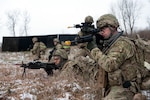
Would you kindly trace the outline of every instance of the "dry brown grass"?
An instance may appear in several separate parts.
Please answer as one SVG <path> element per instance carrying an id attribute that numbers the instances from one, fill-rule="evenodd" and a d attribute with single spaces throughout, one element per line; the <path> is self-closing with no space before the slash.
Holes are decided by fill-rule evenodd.
<path id="1" fill-rule="evenodd" d="M 55 97 L 57 99 L 55 100 L 60 100 L 57 98 L 65 98 L 62 100 L 93 100 L 94 96 L 95 89 L 95 85 L 92 81 L 86 82 L 82 80 L 82 77 L 76 76 L 75 78 L 73 73 L 68 77 L 64 76 L 60 76 L 59 71 L 54 71 L 54 75 L 52 76 L 47 76 L 46 72 L 42 69 L 26 69 L 26 76 L 22 77 L 23 69 L 21 66 L 15 63 L 21 63 L 21 60 L 18 58 L 22 58 L 20 56 L 24 55 L 25 58 L 26 56 L 26 62 L 30 60 L 32 61 L 32 58 L 30 58 L 30 54 L 28 53 L 10 53 L 6 52 L 8 53 L 0 53 L 1 58 L 0 69 L 0 100 L 12 100 L 12 98 L 16 100 L 21 100 L 21 98 L 25 100 L 54 100 Z M 18 61 L 17 60 L 17 59 L 20 60 L 20 62 Z M 27 95 L 28 93 L 28 97 Z"/>

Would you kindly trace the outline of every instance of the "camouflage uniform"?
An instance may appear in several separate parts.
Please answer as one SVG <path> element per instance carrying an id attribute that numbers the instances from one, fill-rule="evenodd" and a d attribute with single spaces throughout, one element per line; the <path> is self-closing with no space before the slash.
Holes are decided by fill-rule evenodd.
<path id="1" fill-rule="evenodd" d="M 60 62 L 57 66 L 61 72 L 65 69 L 67 68 L 70 69 L 71 67 L 72 66 L 73 66 L 72 62 L 68 60 L 68 56 L 67 52 L 63 49 L 58 49 L 54 51 L 53 56 L 53 57 L 56 56 L 60 56 L 61 58 Z M 65 74 L 70 73 L 72 71 L 70 70 L 68 71 L 66 71 Z M 70 74 L 68 74 L 68 75 L 69 75 Z"/>
<path id="2" fill-rule="evenodd" d="M 63 47 L 60 43 L 60 41 L 56 38 L 54 38 L 53 41 L 54 42 L 58 43 L 53 45 L 55 45 L 55 47 L 49 52 L 50 54 L 48 59 L 49 63 L 52 59 L 51 59 L 53 55 L 53 52 L 59 49 L 62 49 Z"/>
<path id="3" fill-rule="evenodd" d="M 35 59 L 39 59 L 41 56 L 41 55 L 45 54 L 46 48 L 47 48 L 46 45 L 42 42 L 38 42 L 38 40 L 35 36 L 32 40 L 34 44 L 33 48 L 29 51 L 31 51 L 34 56 L 35 54 Z"/>
<path id="4" fill-rule="evenodd" d="M 95 47 L 96 41 L 96 39 L 94 35 L 93 37 L 93 41 L 86 43 L 79 43 L 78 45 L 82 47 L 86 47 L 90 50 Z M 87 33 L 83 31 L 86 30 L 86 31 L 91 29 L 90 28 L 90 27 L 86 27 L 85 30 L 83 26 L 80 31 L 78 33 L 79 38 L 86 35 L 93 34 L 91 33 Z M 92 25 L 93 22 L 94 22 L 93 19 L 93 17 L 91 16 L 86 16 L 85 19 L 85 23 L 91 24 L 91 25 L 92 27 L 93 26 L 94 29 L 94 25 Z M 78 37 L 77 36 L 77 38 L 78 38 Z"/>
<path id="5" fill-rule="evenodd" d="M 52 64 L 53 63 L 55 63 L 56 66 L 56 70 L 57 68 L 60 72 L 61 71 L 64 65 L 67 61 L 68 60 L 68 56 L 65 50 L 63 49 L 57 49 L 53 52 L 53 56 L 52 57 L 58 56 L 56 57 L 58 57 L 60 61 L 59 64 L 56 64 L 53 58 Z M 48 68 L 44 68 L 44 69 L 47 73 L 49 75 L 53 75 L 53 71 L 52 71 Z"/>
<path id="6" fill-rule="evenodd" d="M 57 44 L 55 46 L 56 49 L 62 49 L 62 45 L 61 45 L 59 40 L 56 38 L 54 38 L 53 42 L 57 42 Z"/>
<path id="7" fill-rule="evenodd" d="M 108 84 L 109 90 L 108 94 L 105 98 L 104 100 L 132 100 L 133 97 L 135 93 L 140 92 L 140 88 L 141 80 L 142 77 L 146 76 L 147 73 L 144 69 L 142 73 L 139 69 L 140 67 L 138 64 L 138 62 L 136 56 L 136 49 L 134 44 L 126 37 L 120 36 L 106 52 L 102 52 L 105 48 L 106 47 L 112 42 L 116 34 L 113 34 L 108 40 L 104 40 L 103 46 L 104 45 L 103 49 L 101 50 L 98 48 L 96 48 L 92 49 L 91 54 L 93 57 L 102 68 L 107 72 L 108 76 Z M 114 15 L 108 14 L 107 14 L 100 17 L 97 22 L 97 27 L 100 28 L 108 26 L 117 28 L 119 25 L 118 21 L 117 20 Z"/>

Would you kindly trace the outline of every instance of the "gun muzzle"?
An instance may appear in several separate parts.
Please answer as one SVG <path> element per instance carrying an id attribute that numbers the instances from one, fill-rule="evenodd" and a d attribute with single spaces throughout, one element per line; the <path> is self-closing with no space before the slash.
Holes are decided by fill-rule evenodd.
<path id="1" fill-rule="evenodd" d="M 69 26 L 66 28 L 74 28 L 74 26 Z"/>
<path id="2" fill-rule="evenodd" d="M 68 26 L 68 28 L 82 28 L 83 26 L 84 25 L 77 24 L 73 26 Z"/>

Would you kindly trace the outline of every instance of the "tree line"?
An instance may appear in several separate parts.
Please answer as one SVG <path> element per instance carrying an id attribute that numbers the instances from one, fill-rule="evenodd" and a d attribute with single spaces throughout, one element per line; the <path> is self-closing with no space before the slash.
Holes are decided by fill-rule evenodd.
<path id="1" fill-rule="evenodd" d="M 30 16 L 28 12 L 26 11 L 21 12 L 18 10 L 12 10 L 14 11 L 10 11 L 6 13 L 7 17 L 7 26 L 9 30 L 13 35 L 14 36 L 16 36 L 16 29 L 19 22 L 21 19 L 22 25 L 21 26 L 22 28 L 20 30 L 20 35 L 21 35 L 25 34 L 27 37 L 28 33 L 29 26 L 30 20 Z"/>
<path id="2" fill-rule="evenodd" d="M 139 1 L 141 0 L 117 0 L 119 1 L 115 4 L 112 4 L 110 10 L 111 13 L 117 17 L 117 18 L 121 24 L 121 30 L 122 28 L 127 36 L 130 35 L 134 35 L 134 33 L 137 33 L 135 29 L 135 25 L 138 20 L 141 16 L 139 15 L 141 15 L 141 11 L 143 7 L 141 2 Z M 148 16 L 146 20 L 148 25 L 148 28 L 150 28 L 150 16 Z M 149 2 L 150 4 L 150 1 Z"/>

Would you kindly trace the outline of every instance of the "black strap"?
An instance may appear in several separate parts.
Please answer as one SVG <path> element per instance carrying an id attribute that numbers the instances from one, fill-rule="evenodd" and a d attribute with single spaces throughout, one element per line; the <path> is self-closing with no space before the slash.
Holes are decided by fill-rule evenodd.
<path id="1" fill-rule="evenodd" d="M 112 45 L 123 33 L 123 31 L 122 31 L 118 33 L 113 40 L 114 41 L 110 41 L 112 42 L 101 52 L 105 53 L 106 53 L 106 52 Z"/>

